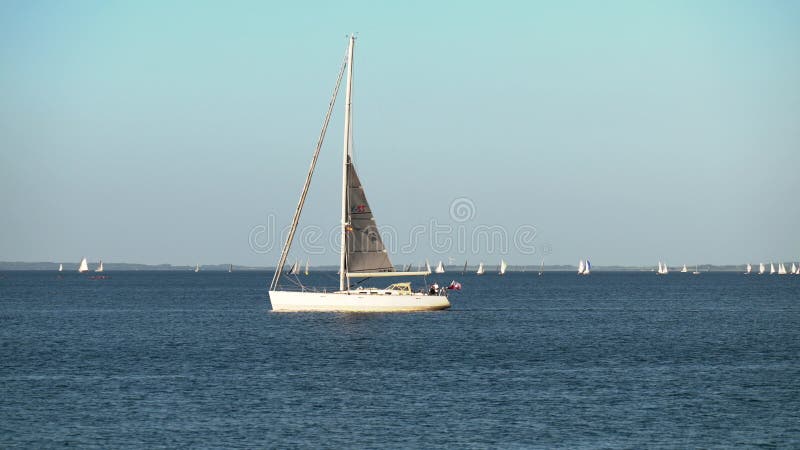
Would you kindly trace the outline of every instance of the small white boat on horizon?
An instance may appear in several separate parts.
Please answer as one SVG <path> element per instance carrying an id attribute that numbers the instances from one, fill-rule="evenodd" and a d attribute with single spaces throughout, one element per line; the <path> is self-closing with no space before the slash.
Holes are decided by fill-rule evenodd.
<path id="1" fill-rule="evenodd" d="M 656 273 L 659 275 L 665 275 L 669 273 L 668 267 L 666 263 L 662 263 L 660 260 L 658 263 L 658 269 Z"/>
<path id="2" fill-rule="evenodd" d="M 588 261 L 588 257 L 584 264 L 583 260 L 580 260 L 579 265 L 579 270 L 578 274 L 581 275 L 589 275 L 591 272 L 591 264 L 589 260 Z M 581 267 L 582 265 L 582 269 L 581 271 Z"/>
<path id="3" fill-rule="evenodd" d="M 59 265 L 58 272 L 63 272 L 63 263 L 60 263 Z"/>
<path id="4" fill-rule="evenodd" d="M 766 269 L 764 263 L 760 263 L 759 265 L 759 269 L 758 274 L 761 275 L 765 273 Z"/>
<path id="5" fill-rule="evenodd" d="M 752 270 L 752 268 L 751 264 L 748 263 L 746 266 L 745 274 L 751 274 Z"/>
<path id="6" fill-rule="evenodd" d="M 476 272 L 476 275 L 482 275 L 485 273 L 484 264 L 485 263 L 481 262 Z"/>
<path id="7" fill-rule="evenodd" d="M 443 265 L 443 261 L 442 263 L 441 259 L 438 263 L 437 267 L 435 268 L 434 273 L 439 274 L 441 274 L 445 273 L 445 269 Z"/>
<path id="8" fill-rule="evenodd" d="M 776 273 L 776 272 L 775 268 L 774 263 L 771 262 L 770 265 L 770 273 L 771 275 Z"/>
<path id="9" fill-rule="evenodd" d="M 100 260 L 99 265 L 95 270 L 95 272 L 104 272 L 104 269 L 102 260 Z"/>
<path id="10" fill-rule="evenodd" d="M 501 260 L 498 274 L 502 276 L 503 275 L 505 275 L 508 265 L 507 264 L 502 258 Z"/>
<path id="11" fill-rule="evenodd" d="M 196 273 L 200 271 L 200 267 L 199 264 L 196 264 L 196 267 L 192 270 Z"/>
<path id="12" fill-rule="evenodd" d="M 680 273 L 686 273 L 688 272 L 687 265 L 686 267 L 685 263 L 680 271 Z"/>
<path id="13" fill-rule="evenodd" d="M 88 263 L 87 258 L 83 257 L 79 265 L 78 272 L 80 273 L 84 273 L 89 271 Z"/>
<path id="14" fill-rule="evenodd" d="M 698 265 L 696 265 L 695 270 L 691 273 L 694 275 L 699 275 L 700 273 L 700 271 L 698 269 Z"/>

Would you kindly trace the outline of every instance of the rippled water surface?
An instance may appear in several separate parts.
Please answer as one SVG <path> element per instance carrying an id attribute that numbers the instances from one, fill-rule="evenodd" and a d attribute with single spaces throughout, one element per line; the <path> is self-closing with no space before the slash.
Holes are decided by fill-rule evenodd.
<path id="1" fill-rule="evenodd" d="M 270 313 L 265 289 L 271 274 L 250 272 L 118 272 L 106 280 L 41 272 L 1 272 L 0 277 L 0 447 L 349 447 L 619 447 L 800 446 L 800 276 L 752 276 L 706 273 L 701 275 L 597 272 L 586 278 L 564 273 L 463 276 L 446 274 L 437 281 L 461 280 L 464 290 L 451 296 L 452 310 L 409 314 Z M 301 277 L 305 282 L 331 284 L 335 273 Z"/>

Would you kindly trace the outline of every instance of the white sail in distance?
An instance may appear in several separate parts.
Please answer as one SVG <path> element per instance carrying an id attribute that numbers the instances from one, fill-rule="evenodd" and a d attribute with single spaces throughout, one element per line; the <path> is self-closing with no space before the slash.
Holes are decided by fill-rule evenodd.
<path id="1" fill-rule="evenodd" d="M 81 261 L 79 265 L 78 272 L 81 273 L 88 272 L 89 270 L 87 259 L 84 256 Z"/>

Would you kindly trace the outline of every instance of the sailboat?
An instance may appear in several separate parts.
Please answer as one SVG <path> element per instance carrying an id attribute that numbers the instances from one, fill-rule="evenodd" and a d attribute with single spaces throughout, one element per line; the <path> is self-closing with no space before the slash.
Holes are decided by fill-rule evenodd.
<path id="1" fill-rule="evenodd" d="M 290 275 L 299 275 L 300 273 L 300 268 L 299 261 L 295 261 L 295 262 L 291 267 L 290 271 L 289 272 Z"/>
<path id="2" fill-rule="evenodd" d="M 100 260 L 99 265 L 95 270 L 95 272 L 104 272 L 103 264 L 102 260 Z"/>
<path id="3" fill-rule="evenodd" d="M 308 276 L 309 274 L 309 259 L 307 259 L 305 266 L 304 275 Z"/>
<path id="4" fill-rule="evenodd" d="M 228 273 L 232 273 L 233 269 L 232 271 L 233 267 L 232 264 L 229 264 L 228 271 Z"/>
<path id="5" fill-rule="evenodd" d="M 759 270 L 758 274 L 760 275 L 764 274 L 766 269 L 765 270 L 765 265 L 762 263 L 760 263 L 759 266 Z"/>
<path id="6" fill-rule="evenodd" d="M 499 275 L 504 275 L 508 266 L 506 262 L 502 259 L 499 267 Z"/>
<path id="7" fill-rule="evenodd" d="M 779 275 L 783 275 L 787 274 L 787 272 L 784 263 L 779 263 L 778 273 Z"/>
<path id="8" fill-rule="evenodd" d="M 685 264 L 684 264 L 681 270 L 680 269 L 680 273 L 687 273 L 688 271 L 688 270 Z"/>
<path id="9" fill-rule="evenodd" d="M 194 269 L 195 274 L 196 273 L 200 271 L 200 268 L 198 263 Z"/>
<path id="10" fill-rule="evenodd" d="M 770 263 L 770 274 L 775 274 L 776 272 L 775 268 L 773 263 Z"/>
<path id="11" fill-rule="evenodd" d="M 791 274 L 796 274 L 798 273 L 798 269 L 795 264 L 794 261 L 791 266 Z"/>
<path id="12" fill-rule="evenodd" d="M 751 264 L 748 263 L 746 266 L 746 269 L 745 274 L 751 274 L 752 270 L 752 268 Z"/>
<path id="13" fill-rule="evenodd" d="M 544 258 L 542 258 L 539 272 L 538 273 L 539 277 L 540 276 L 543 274 L 544 264 Z"/>
<path id="14" fill-rule="evenodd" d="M 425 276 L 431 272 L 397 272 L 391 262 L 378 231 L 377 225 L 355 166 L 352 149 L 353 142 L 351 108 L 353 80 L 353 61 L 355 36 L 350 35 L 346 60 L 341 67 L 312 160 L 284 247 L 269 289 L 269 297 L 273 311 L 335 311 L 386 312 L 439 310 L 449 308 L 450 304 L 446 295 L 447 289 L 437 290 L 433 288 L 427 292 L 413 292 L 410 282 L 394 283 L 383 289 L 360 286 L 360 282 L 371 278 Z M 341 197 L 341 241 L 338 291 L 315 291 L 303 289 L 299 291 L 281 290 L 280 280 L 305 201 L 343 75 L 347 68 L 345 103 Z"/>
<path id="15" fill-rule="evenodd" d="M 589 275 L 591 271 L 591 264 L 589 260 L 587 258 L 584 270 L 582 274 L 583 275 Z"/>
<path id="16" fill-rule="evenodd" d="M 84 273 L 89 271 L 87 259 L 85 257 L 81 260 L 78 270 L 79 273 Z"/>
<path id="17" fill-rule="evenodd" d="M 582 275 L 585 269 L 585 264 L 583 260 L 579 260 L 578 270 L 577 274 Z"/>
<path id="18" fill-rule="evenodd" d="M 437 266 L 434 271 L 434 273 L 440 274 L 445 273 L 445 270 L 442 261 L 440 260 Z"/>
<path id="19" fill-rule="evenodd" d="M 484 268 L 484 264 L 485 263 L 481 262 L 476 272 L 476 275 L 483 275 L 485 272 Z"/>
<path id="20" fill-rule="evenodd" d="M 700 273 L 699 269 L 698 271 L 698 267 L 696 264 L 695 270 L 691 273 L 694 275 L 699 275 Z"/>
<path id="21" fill-rule="evenodd" d="M 58 272 L 63 272 L 63 263 L 60 263 L 59 265 Z"/>
<path id="22" fill-rule="evenodd" d="M 427 259 L 425 261 L 425 271 L 429 273 L 433 272 L 432 271 L 429 263 Z"/>
<path id="23" fill-rule="evenodd" d="M 660 275 L 664 275 L 668 274 L 668 268 L 666 264 L 659 261 L 658 263 L 658 267 L 657 274 Z"/>
<path id="24" fill-rule="evenodd" d="M 465 259 L 465 263 L 461 273 L 463 276 L 466 272 L 467 266 L 468 261 L 466 260 Z"/>

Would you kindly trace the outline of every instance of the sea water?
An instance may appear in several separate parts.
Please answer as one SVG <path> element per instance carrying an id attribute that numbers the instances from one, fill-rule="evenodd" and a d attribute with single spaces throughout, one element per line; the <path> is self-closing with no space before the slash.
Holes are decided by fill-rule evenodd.
<path id="1" fill-rule="evenodd" d="M 505 276 L 447 274 L 427 278 L 445 285 L 456 278 L 464 289 L 451 295 L 450 311 L 390 314 L 270 313 L 267 292 L 271 272 L 109 272 L 111 279 L 93 279 L 85 275 L 11 271 L 0 273 L 0 447 L 51 448 L 194 447 L 198 448 L 269 447 L 415 447 L 434 448 L 623 447 L 800 446 L 800 277 L 717 273 L 656 275 L 652 273 L 594 273 L 586 278 L 570 273 L 510 273 Z M 298 279 L 306 285 L 336 285 L 335 273 L 319 273 Z"/>

